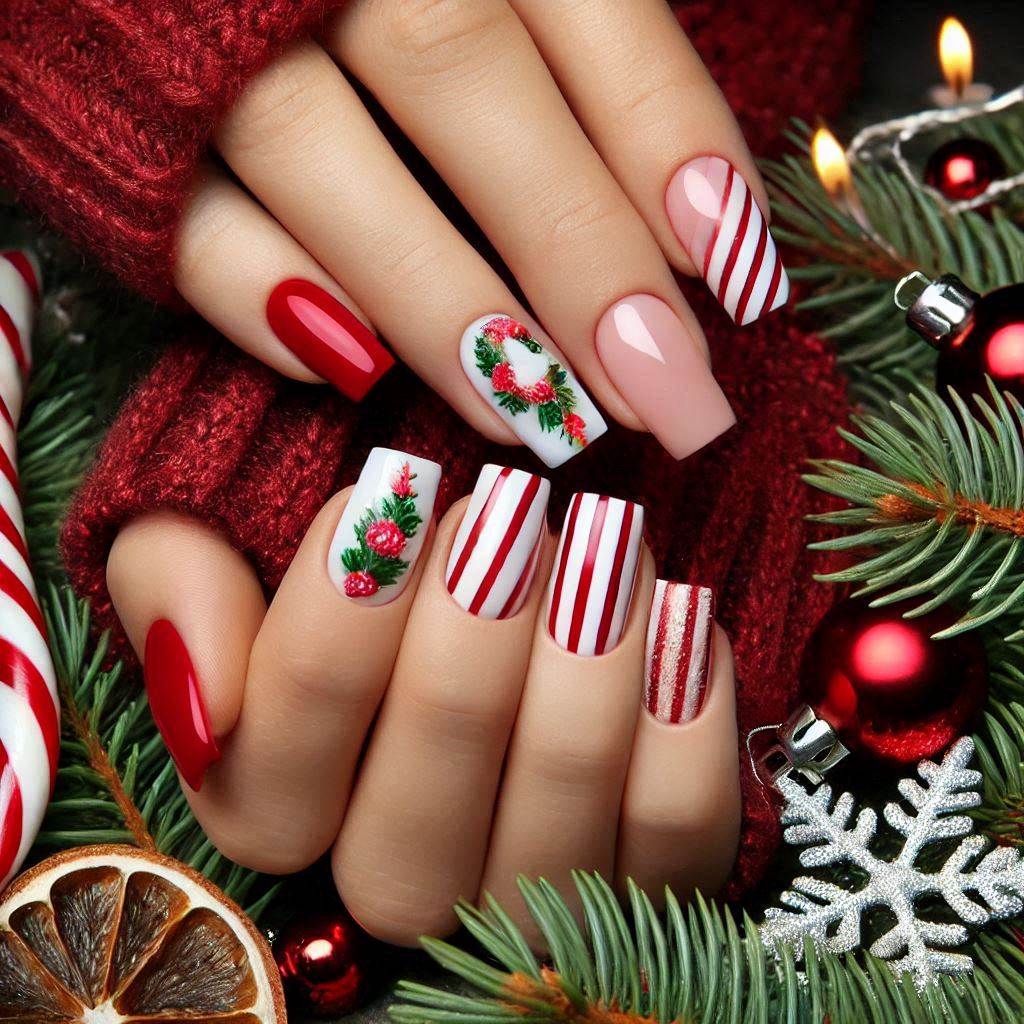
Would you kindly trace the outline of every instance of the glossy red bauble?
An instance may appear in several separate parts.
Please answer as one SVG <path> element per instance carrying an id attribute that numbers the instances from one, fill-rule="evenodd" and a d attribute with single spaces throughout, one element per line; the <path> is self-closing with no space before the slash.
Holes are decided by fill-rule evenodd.
<path id="1" fill-rule="evenodd" d="M 931 640 L 931 635 L 955 623 L 957 614 L 943 608 L 915 620 L 901 617 L 915 602 L 872 609 L 862 600 L 848 599 L 837 604 L 819 624 L 806 651 L 802 671 L 803 697 L 836 731 L 849 749 L 887 762 L 908 763 L 940 754 L 963 730 L 982 705 L 987 691 L 987 663 L 982 642 L 971 632 L 946 640 Z"/>
<path id="2" fill-rule="evenodd" d="M 362 1003 L 368 987 L 368 938 L 342 909 L 335 912 L 317 913 L 292 919 L 274 941 L 274 956 L 280 971 L 290 1009 L 317 1017 L 334 1017 L 352 1010 Z"/>
<path id="3" fill-rule="evenodd" d="M 982 194 L 995 181 L 1006 175 L 1006 165 L 999 153 L 991 144 L 975 138 L 963 138 L 949 141 L 938 148 L 927 161 L 924 176 L 926 182 L 938 191 L 949 201 L 956 202 L 973 199 Z"/>
<path id="4" fill-rule="evenodd" d="M 986 374 L 1000 390 L 1009 392 L 1024 403 L 1024 284 L 1015 284 L 983 295 L 975 304 L 967 328 L 941 343 L 936 372 L 936 383 L 939 394 L 944 396 L 951 385 L 965 401 L 973 394 L 987 395 Z"/>

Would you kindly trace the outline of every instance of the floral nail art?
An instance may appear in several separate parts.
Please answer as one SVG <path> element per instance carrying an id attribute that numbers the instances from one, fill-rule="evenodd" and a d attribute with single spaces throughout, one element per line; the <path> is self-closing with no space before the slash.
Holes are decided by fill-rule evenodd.
<path id="1" fill-rule="evenodd" d="M 434 463 L 386 449 L 373 449 L 339 523 L 331 548 L 329 571 L 336 585 L 348 597 L 365 603 L 380 604 L 395 599 L 404 587 L 407 575 L 422 547 L 424 523 L 430 517 L 441 469 Z"/>
<path id="2" fill-rule="evenodd" d="M 556 466 L 567 460 L 606 431 L 605 422 L 572 373 L 533 336 L 525 325 L 506 315 L 491 315 L 475 321 L 463 337 L 463 364 L 478 390 L 490 399 L 504 419 L 547 465 Z"/>

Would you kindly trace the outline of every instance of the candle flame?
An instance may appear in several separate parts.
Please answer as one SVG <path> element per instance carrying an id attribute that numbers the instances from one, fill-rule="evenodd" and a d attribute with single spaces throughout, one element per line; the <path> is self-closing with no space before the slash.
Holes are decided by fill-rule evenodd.
<path id="1" fill-rule="evenodd" d="M 826 191 L 834 198 L 849 191 L 852 179 L 850 168 L 845 152 L 832 132 L 824 127 L 820 127 L 814 134 L 811 144 L 811 157 L 816 171 Z"/>
<path id="2" fill-rule="evenodd" d="M 950 87 L 957 96 L 962 96 L 973 77 L 973 50 L 970 37 L 962 23 L 954 17 L 947 17 L 942 25 L 939 36 L 939 55 L 941 67 L 945 78 Z"/>

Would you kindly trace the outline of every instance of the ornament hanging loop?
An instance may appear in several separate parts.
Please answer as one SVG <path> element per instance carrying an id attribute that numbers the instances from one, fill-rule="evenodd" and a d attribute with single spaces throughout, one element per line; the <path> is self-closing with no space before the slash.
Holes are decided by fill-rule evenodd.
<path id="1" fill-rule="evenodd" d="M 764 727 L 775 730 L 776 739 L 766 751 L 755 759 L 750 748 L 752 735 L 764 729 L 754 730 L 747 736 L 747 744 L 755 774 L 762 783 L 777 789 L 780 779 L 798 773 L 814 785 L 821 783 L 826 773 L 848 755 L 849 751 L 841 742 L 830 724 L 819 717 L 809 705 L 800 705 L 786 722 L 774 727 Z"/>
<path id="2" fill-rule="evenodd" d="M 930 283 L 929 278 L 920 271 L 914 270 L 902 278 L 894 288 L 894 303 L 900 310 L 905 311 L 910 309 Z M 918 283 L 920 286 L 908 301 L 902 297 L 905 289 L 909 287 L 912 282 Z"/>

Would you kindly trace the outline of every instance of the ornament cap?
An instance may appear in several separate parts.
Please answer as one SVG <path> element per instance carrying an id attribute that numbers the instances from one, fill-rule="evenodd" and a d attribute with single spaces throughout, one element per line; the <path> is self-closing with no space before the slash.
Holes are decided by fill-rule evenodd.
<path id="1" fill-rule="evenodd" d="M 945 274 L 931 282 L 917 270 L 899 281 L 894 292 L 894 301 L 899 308 L 906 310 L 906 323 L 919 335 L 931 344 L 938 347 L 958 335 L 969 326 L 974 314 L 974 307 L 981 297 L 954 274 Z M 908 305 L 905 300 L 908 292 L 912 292 L 911 285 L 915 285 L 925 284 Z"/>
<path id="2" fill-rule="evenodd" d="M 811 707 L 805 704 L 797 707 L 786 722 L 776 726 L 776 740 L 754 763 L 755 774 L 763 782 L 777 789 L 780 779 L 798 772 L 813 784 L 819 784 L 827 772 L 847 756 L 849 751 L 842 743 L 831 725 L 817 715 Z"/>

